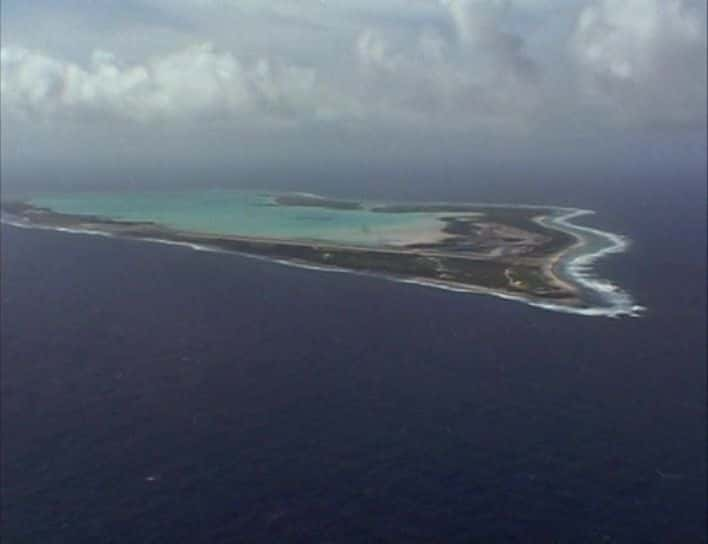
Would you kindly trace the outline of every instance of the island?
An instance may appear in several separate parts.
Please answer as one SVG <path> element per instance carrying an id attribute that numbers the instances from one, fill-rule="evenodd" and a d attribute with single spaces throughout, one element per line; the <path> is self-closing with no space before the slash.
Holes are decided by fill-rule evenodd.
<path id="1" fill-rule="evenodd" d="M 602 305 L 601 297 L 603 289 L 595 289 L 571 266 L 573 261 L 587 259 L 589 254 L 607 251 L 608 242 L 598 249 L 599 230 L 570 224 L 570 218 L 587 212 L 575 209 L 535 206 L 441 203 L 366 204 L 361 202 L 326 198 L 302 193 L 266 195 L 268 206 L 297 211 L 296 220 L 308 220 L 299 210 L 323 207 L 335 223 L 348 221 L 346 214 L 366 212 L 374 225 L 381 213 L 395 221 L 404 219 L 427 220 L 425 229 L 406 223 L 378 231 L 389 234 L 353 242 L 325 225 L 321 228 L 321 236 L 304 238 L 296 236 L 244 235 L 237 232 L 203 232 L 146 219 L 139 220 L 88 213 L 71 213 L 23 200 L 1 202 L 3 222 L 19 226 L 98 234 L 131 239 L 181 244 L 199 249 L 240 253 L 308 267 L 343 270 L 385 276 L 393 279 L 463 292 L 487 293 L 550 308 L 590 314 Z M 360 236 L 368 235 L 367 224 L 362 224 Z"/>

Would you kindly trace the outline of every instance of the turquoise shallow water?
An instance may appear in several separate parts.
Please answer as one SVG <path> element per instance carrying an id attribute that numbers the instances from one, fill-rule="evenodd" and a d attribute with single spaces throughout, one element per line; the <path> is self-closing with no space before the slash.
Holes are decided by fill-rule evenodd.
<path id="1" fill-rule="evenodd" d="M 175 228 L 210 233 L 300 239 L 312 239 L 369 244 L 394 243 L 405 232 L 431 230 L 441 225 L 435 214 L 415 214 L 375 213 L 368 210 L 334 210 L 322 208 L 294 206 L 275 206 L 271 204 L 272 195 L 263 192 L 228 190 L 153 192 L 87 192 L 67 194 L 37 195 L 30 198 L 31 202 L 60 212 L 80 214 L 95 214 L 116 219 L 152 221 Z"/>

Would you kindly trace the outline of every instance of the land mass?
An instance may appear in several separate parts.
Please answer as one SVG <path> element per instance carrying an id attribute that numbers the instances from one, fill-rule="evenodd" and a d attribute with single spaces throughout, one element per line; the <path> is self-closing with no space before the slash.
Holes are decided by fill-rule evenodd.
<path id="1" fill-rule="evenodd" d="M 370 245 L 323 241 L 244 236 L 233 234 L 212 234 L 178 229 L 148 221 L 130 221 L 101 216 L 63 213 L 26 202 L 3 202 L 0 206 L 4 219 L 17 225 L 100 233 L 125 238 L 178 243 L 287 261 L 296 264 L 342 269 L 377 274 L 465 291 L 484 291 L 539 302 L 552 302 L 557 305 L 580 308 L 587 306 L 577 286 L 559 277 L 554 267 L 563 254 L 580 242 L 578 238 L 562 229 L 550 228 L 541 218 L 554 216 L 554 209 L 473 205 L 440 204 L 422 205 L 392 205 L 373 207 L 371 211 L 384 213 L 433 213 L 440 220 L 440 231 L 434 241 Z M 362 209 L 359 202 L 334 200 L 307 195 L 289 195 L 273 197 L 273 206 L 320 206 L 342 211 Z"/>

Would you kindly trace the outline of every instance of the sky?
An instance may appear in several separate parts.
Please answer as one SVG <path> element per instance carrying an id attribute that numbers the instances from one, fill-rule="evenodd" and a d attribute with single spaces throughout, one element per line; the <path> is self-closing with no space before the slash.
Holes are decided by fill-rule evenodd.
<path id="1" fill-rule="evenodd" d="M 3 0 L 1 13 L 2 187 L 39 183 L 48 185 L 185 183 L 224 184 L 283 179 L 307 181 L 308 176 L 326 176 L 354 188 L 371 177 L 399 184 L 423 171 L 434 191 L 436 175 L 488 180 L 524 177 L 588 180 L 595 171 L 608 175 L 625 170 L 704 173 L 705 167 L 706 123 L 706 0 L 173 0 Z"/>

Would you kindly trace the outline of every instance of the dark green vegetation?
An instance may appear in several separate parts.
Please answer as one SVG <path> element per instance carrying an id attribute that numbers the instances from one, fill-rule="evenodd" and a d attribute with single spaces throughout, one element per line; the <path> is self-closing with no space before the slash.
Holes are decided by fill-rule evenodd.
<path id="1" fill-rule="evenodd" d="M 445 256 L 393 250 L 368 250 L 360 248 L 258 240 L 230 237 L 206 237 L 149 228 L 141 228 L 128 231 L 123 234 L 132 238 L 154 238 L 196 244 L 223 250 L 292 261 L 300 263 L 347 269 L 357 271 L 390 275 L 404 278 L 409 277 L 497 289 L 561 299 L 571 297 L 569 293 L 550 286 L 536 267 L 526 264 L 512 264 L 507 262 L 473 258 Z M 510 277 L 519 282 L 515 285 L 510 282 Z"/>
<path id="2" fill-rule="evenodd" d="M 147 221 L 137 221 L 117 220 L 101 216 L 91 215 L 79 215 L 56 212 L 48 208 L 35 206 L 22 202 L 11 201 L 13 202 L 2 202 L 0 208 L 3 213 L 25 218 L 31 222 L 48 226 L 73 228 L 77 228 L 77 220 L 82 224 L 89 224 L 112 225 L 125 227 L 140 226 L 156 226 L 156 223 Z"/>

